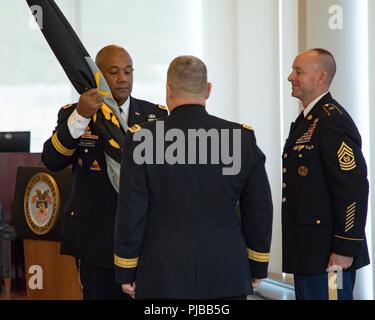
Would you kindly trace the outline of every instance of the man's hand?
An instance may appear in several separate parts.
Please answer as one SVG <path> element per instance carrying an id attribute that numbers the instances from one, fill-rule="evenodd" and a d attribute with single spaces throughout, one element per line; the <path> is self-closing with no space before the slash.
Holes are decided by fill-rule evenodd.
<path id="1" fill-rule="evenodd" d="M 99 94 L 97 89 L 91 89 L 82 94 L 80 97 L 77 108 L 77 112 L 83 117 L 87 119 L 90 119 L 101 107 L 103 103 L 103 96 Z"/>
<path id="2" fill-rule="evenodd" d="M 335 267 L 339 266 L 343 270 L 350 268 L 353 262 L 353 257 L 349 257 L 340 255 L 333 253 L 332 253 L 330 257 L 329 262 L 327 267 L 326 272 L 329 272 L 334 271 Z"/>
<path id="3" fill-rule="evenodd" d="M 254 278 L 252 281 L 252 285 L 253 289 L 257 289 L 260 285 L 262 283 L 262 279 L 258 279 Z"/>
<path id="4" fill-rule="evenodd" d="M 135 281 L 134 283 L 130 284 L 123 284 L 122 287 L 122 291 L 130 296 L 134 299 L 135 299 L 136 287 Z"/>

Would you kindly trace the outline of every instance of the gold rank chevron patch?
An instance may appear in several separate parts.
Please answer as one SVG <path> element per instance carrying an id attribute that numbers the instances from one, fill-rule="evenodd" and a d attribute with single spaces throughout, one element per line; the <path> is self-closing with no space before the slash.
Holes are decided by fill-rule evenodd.
<path id="1" fill-rule="evenodd" d="M 354 154 L 353 149 L 352 149 L 347 145 L 343 142 L 337 154 L 338 154 L 338 158 L 341 170 L 344 171 L 351 171 L 355 169 L 356 167 L 356 163 Z"/>
<path id="2" fill-rule="evenodd" d="M 134 134 L 135 133 L 140 130 L 142 129 L 140 125 L 136 124 L 137 125 L 132 126 L 134 127 L 128 128 L 128 132 L 129 131 Z"/>
<path id="3" fill-rule="evenodd" d="M 350 230 L 354 228 L 356 211 L 356 202 L 354 202 L 354 203 L 349 206 L 348 205 L 346 217 L 345 233 L 349 232 Z"/>
<path id="4" fill-rule="evenodd" d="M 137 267 L 139 258 L 138 257 L 133 259 L 127 259 L 121 258 L 116 255 L 114 255 L 114 264 L 119 267 L 126 269 L 132 269 Z"/>
<path id="5" fill-rule="evenodd" d="M 269 262 L 269 253 L 263 253 L 257 252 L 253 250 L 249 249 L 247 249 L 248 253 L 248 258 L 251 260 L 258 262 L 265 263 Z"/>

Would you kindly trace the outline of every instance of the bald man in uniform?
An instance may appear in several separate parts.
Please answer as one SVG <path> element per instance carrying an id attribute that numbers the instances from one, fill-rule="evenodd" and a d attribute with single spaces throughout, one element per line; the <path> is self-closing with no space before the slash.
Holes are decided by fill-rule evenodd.
<path id="1" fill-rule="evenodd" d="M 50 170 L 58 171 L 72 165 L 74 176 L 72 193 L 64 209 L 65 221 L 62 239 L 62 254 L 67 254 L 76 257 L 79 262 L 80 279 L 83 287 L 83 293 L 84 299 L 127 299 L 120 286 L 114 282 L 113 246 L 114 224 L 118 194 L 113 187 L 108 177 L 106 160 L 103 149 L 104 139 L 100 134 L 92 118 L 101 107 L 103 102 L 103 96 L 95 89 L 91 89 L 81 95 L 78 103 L 61 108 L 59 113 L 57 126 L 51 138 L 45 142 L 42 157 L 43 162 Z M 103 74 L 126 122 L 130 126 L 164 117 L 168 114 L 166 108 L 149 102 L 136 99 L 131 96 L 133 84 L 133 63 L 129 54 L 124 48 L 114 45 L 103 47 L 96 56 L 96 63 Z"/>
<path id="2" fill-rule="evenodd" d="M 353 292 L 357 270 L 369 264 L 369 258 L 365 233 L 369 188 L 366 163 L 361 150 L 362 146 L 360 133 L 347 111 L 331 96 L 329 89 L 336 72 L 336 63 L 332 54 L 325 49 L 312 49 L 297 56 L 293 65 L 293 70 L 288 79 L 292 85 L 292 95 L 302 101 L 303 111 L 292 126 L 284 148 L 283 161 L 283 196 L 282 203 L 283 272 L 294 274 L 296 299 L 303 300 L 353 299 Z"/>

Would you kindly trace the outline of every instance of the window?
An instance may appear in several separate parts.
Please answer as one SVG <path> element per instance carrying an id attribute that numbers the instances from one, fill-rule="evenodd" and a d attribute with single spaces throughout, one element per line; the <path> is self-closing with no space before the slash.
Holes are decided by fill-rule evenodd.
<path id="1" fill-rule="evenodd" d="M 2 0 L 2 10 L 8 10 L 7 14 L 3 14 L 0 20 L 0 42 L 2 46 L 0 53 L 0 125 L 1 131 L 31 131 L 31 152 L 41 152 L 43 143 L 51 134 L 56 122 L 57 113 L 60 107 L 70 101 L 71 91 L 68 80 L 37 26 L 25 1 Z M 60 0 L 56 2 L 64 12 L 68 12 L 68 2 Z"/>
<path id="2" fill-rule="evenodd" d="M 96 0 L 56 0 L 57 4 L 67 18 L 76 17 L 76 22 L 73 26 L 89 53 L 94 58 L 99 49 L 108 44 L 118 44 L 125 47 L 133 57 L 135 68 L 134 96 L 165 105 L 165 78 L 168 65 L 175 56 L 182 54 L 200 55 L 201 39 L 200 0 L 141 0 L 137 1 L 125 0 L 114 0 L 107 2 Z M 2 0 L 2 7 L 9 11 L 0 19 L 0 41 L 4 46 L 0 52 L 0 131 L 31 131 L 31 152 L 41 152 L 44 142 L 51 134 L 56 124 L 57 114 L 60 107 L 77 99 L 68 79 L 34 21 L 25 1 Z"/>

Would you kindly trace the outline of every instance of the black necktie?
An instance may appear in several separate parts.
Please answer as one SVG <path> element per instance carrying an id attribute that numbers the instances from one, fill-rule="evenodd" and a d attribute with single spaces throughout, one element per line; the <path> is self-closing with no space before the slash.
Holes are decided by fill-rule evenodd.
<path id="1" fill-rule="evenodd" d="M 297 118 L 294 124 L 294 129 L 298 128 L 298 127 L 305 118 L 304 116 L 304 112 L 302 111 Z"/>
<path id="2" fill-rule="evenodd" d="M 305 119 L 304 112 L 302 111 L 297 118 L 295 122 L 295 126 L 297 127 L 301 122 L 301 121 Z"/>
<path id="3" fill-rule="evenodd" d="M 304 119 L 304 112 L 302 111 L 297 118 L 295 122 L 292 122 L 290 128 L 290 132 L 289 136 L 294 132 Z"/>

